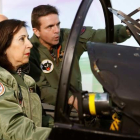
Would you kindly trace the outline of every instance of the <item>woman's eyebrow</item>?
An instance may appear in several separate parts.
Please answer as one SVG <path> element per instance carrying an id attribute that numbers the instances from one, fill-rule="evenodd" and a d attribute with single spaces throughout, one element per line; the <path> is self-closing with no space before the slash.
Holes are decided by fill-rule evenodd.
<path id="1" fill-rule="evenodd" d="M 21 35 L 17 38 L 24 37 L 29 37 L 29 35 L 22 34 L 24 35 Z"/>

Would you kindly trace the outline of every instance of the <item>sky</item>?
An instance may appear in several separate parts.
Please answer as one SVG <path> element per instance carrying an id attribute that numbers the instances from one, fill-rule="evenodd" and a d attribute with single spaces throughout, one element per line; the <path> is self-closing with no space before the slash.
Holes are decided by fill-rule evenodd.
<path id="1" fill-rule="evenodd" d="M 14 3 L 13 0 L 0 0 L 0 4 L 1 2 L 2 6 L 0 6 L 2 8 L 0 11 L 4 14 L 9 18 L 14 18 L 22 20 L 25 20 L 29 26 L 28 30 L 30 37 L 31 37 L 33 33 L 32 30 L 30 19 L 32 10 L 35 7 L 39 5 L 46 4 L 50 4 L 56 6 L 59 11 L 61 24 L 61 27 L 66 28 L 71 28 L 73 21 L 79 6 L 81 2 L 81 0 L 14 0 Z M 92 26 L 95 29 L 105 28 L 104 20 L 104 18 L 101 5 L 99 0 L 93 0 L 86 18 L 84 25 L 88 26 Z M 140 0 L 111 0 L 113 8 L 117 10 L 119 10 L 125 13 L 126 14 L 128 14 L 137 8 L 139 8 L 140 6 Z M 134 46 L 139 47 L 139 46 L 133 37 L 130 37 L 132 38 L 128 40 L 122 45 Z M 117 24 L 122 24 L 120 20 L 115 16 L 114 17 L 114 23 Z M 135 19 L 140 18 L 140 12 L 134 17 Z"/>

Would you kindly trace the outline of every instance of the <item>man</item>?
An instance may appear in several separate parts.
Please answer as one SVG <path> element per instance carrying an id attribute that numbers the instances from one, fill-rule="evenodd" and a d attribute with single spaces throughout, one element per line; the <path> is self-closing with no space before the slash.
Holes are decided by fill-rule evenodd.
<path id="1" fill-rule="evenodd" d="M 1 14 L 0 15 L 0 22 L 4 20 L 5 20 L 9 19 L 5 16 Z"/>
<path id="2" fill-rule="evenodd" d="M 30 39 L 33 45 L 33 47 L 31 51 L 30 60 L 31 68 L 30 66 L 30 71 L 29 75 L 33 77 L 35 80 L 40 91 L 41 97 L 42 102 L 48 103 L 54 105 L 55 105 L 57 89 L 58 88 L 58 84 L 61 68 L 62 61 L 66 43 L 70 30 L 68 29 L 60 29 L 60 25 L 59 16 L 58 12 L 56 8 L 50 5 L 42 5 L 35 7 L 32 12 L 32 26 L 34 33 L 34 34 L 31 39 Z M 85 50 L 86 52 L 86 42 L 88 41 L 99 42 L 105 42 L 105 30 L 99 29 L 100 30 L 95 30 L 90 27 L 83 27 L 78 44 L 74 61 L 72 73 L 72 78 L 71 76 L 70 82 L 74 87 L 80 90 L 82 90 L 81 81 L 81 74 L 79 66 L 79 61 L 80 57 Z M 125 27 L 121 25 L 116 25 L 115 28 L 114 41 L 117 42 L 122 42 L 129 38 L 130 37 L 127 33 L 126 31 L 126 27 Z M 69 99 L 69 100 L 70 105 L 73 101 L 73 97 L 72 95 Z"/>

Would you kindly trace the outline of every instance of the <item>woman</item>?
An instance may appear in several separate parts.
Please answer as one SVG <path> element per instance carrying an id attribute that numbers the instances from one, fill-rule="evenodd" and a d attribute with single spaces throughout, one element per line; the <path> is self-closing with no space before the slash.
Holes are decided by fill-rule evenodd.
<path id="1" fill-rule="evenodd" d="M 24 64 L 28 63 L 30 54 L 30 50 L 32 47 L 32 45 L 28 39 L 28 35 L 26 30 L 26 26 L 25 22 L 17 20 L 7 20 L 0 22 L 0 140 L 4 139 L 5 140 L 43 140 L 47 138 L 51 132 L 51 128 L 47 128 L 41 127 L 42 121 L 42 109 L 39 97 L 35 92 L 35 84 L 34 80 L 30 77 L 21 73 L 22 74 L 17 74 L 18 68 Z"/>

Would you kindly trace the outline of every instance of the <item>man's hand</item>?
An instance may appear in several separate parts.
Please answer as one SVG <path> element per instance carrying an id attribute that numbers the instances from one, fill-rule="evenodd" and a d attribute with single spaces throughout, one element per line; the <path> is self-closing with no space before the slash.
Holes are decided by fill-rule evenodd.
<path id="1" fill-rule="evenodd" d="M 78 101 L 76 97 L 74 98 L 73 94 L 69 99 L 68 102 L 68 104 L 73 105 L 73 106 L 77 111 L 78 109 Z"/>
<path id="2" fill-rule="evenodd" d="M 131 34 L 128 28 L 127 26 L 126 31 L 129 37 L 130 35 L 131 37 Z"/>

